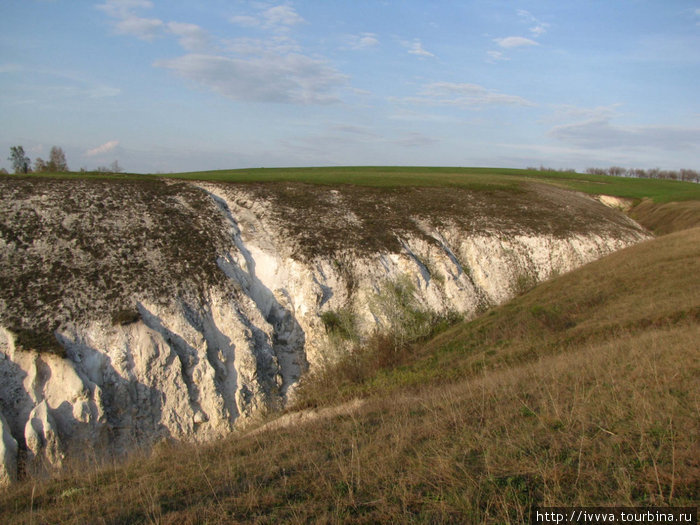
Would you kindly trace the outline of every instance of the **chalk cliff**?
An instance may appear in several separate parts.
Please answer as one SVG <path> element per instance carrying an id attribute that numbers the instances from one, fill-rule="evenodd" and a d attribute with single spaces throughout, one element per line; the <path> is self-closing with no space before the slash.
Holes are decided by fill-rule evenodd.
<path id="1" fill-rule="evenodd" d="M 159 180 L 121 181 L 15 179 L 0 179 L 0 485 L 15 480 L 19 470 L 38 471 L 58 467 L 70 456 L 122 452 L 166 438 L 205 440 L 227 433 L 259 413 L 283 406 L 292 396 L 302 374 L 330 358 L 349 339 L 360 339 L 375 330 L 395 330 L 402 296 L 415 309 L 437 316 L 457 313 L 469 317 L 492 304 L 501 303 L 528 286 L 648 237 L 646 232 L 622 214 L 586 196 L 546 186 L 529 185 L 514 189 L 328 186 L 295 183 L 223 184 Z M 404 296 L 391 295 L 400 286 Z"/>

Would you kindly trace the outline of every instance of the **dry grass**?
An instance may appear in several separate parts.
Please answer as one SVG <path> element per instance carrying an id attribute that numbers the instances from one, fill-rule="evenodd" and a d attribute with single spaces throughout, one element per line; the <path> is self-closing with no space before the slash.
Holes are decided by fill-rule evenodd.
<path id="1" fill-rule="evenodd" d="M 694 200 L 658 204 L 648 199 L 646 199 L 632 209 L 630 213 L 631 217 L 648 229 L 659 235 L 670 233 L 700 226 L 700 201 Z"/>
<path id="2" fill-rule="evenodd" d="M 15 523 L 397 523 L 454 522 L 521 523 L 534 505 L 697 505 L 700 488 L 700 391 L 699 324 L 700 228 L 660 238 L 619 253 L 550 282 L 468 324 L 446 331 L 417 352 L 413 364 L 380 363 L 358 383 L 375 389 L 364 403 L 335 417 L 309 419 L 299 424 L 238 435 L 206 446 L 170 445 L 121 465 L 88 466 L 45 482 L 26 481 L 0 495 L 0 520 Z M 410 389 L 395 387 L 411 376 Z M 431 367 L 445 372 L 429 374 Z"/>

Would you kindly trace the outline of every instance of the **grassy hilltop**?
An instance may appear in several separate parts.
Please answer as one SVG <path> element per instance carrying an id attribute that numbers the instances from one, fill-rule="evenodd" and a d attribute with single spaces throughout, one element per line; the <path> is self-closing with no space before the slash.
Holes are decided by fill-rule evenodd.
<path id="1" fill-rule="evenodd" d="M 307 410 L 306 418 L 288 414 L 289 424 L 273 422 L 208 445 L 164 445 L 152 454 L 109 466 L 80 465 L 48 481 L 25 481 L 0 494 L 0 521 L 19 523 L 299 523 L 456 522 L 521 523 L 532 508 L 539 505 L 697 505 L 700 492 L 700 357 L 697 350 L 700 333 L 700 227 L 700 188 L 697 184 L 519 170 L 431 168 L 323 168 L 315 169 L 241 170 L 170 175 L 174 178 L 245 182 L 261 181 L 382 186 L 463 186 L 486 191 L 520 191 L 532 183 L 544 183 L 588 193 L 612 195 L 632 200 L 630 214 L 660 233 L 672 231 L 534 287 L 510 302 L 425 338 L 402 345 L 379 338 L 333 368 L 311 376 L 302 388 L 295 408 Z"/>
<path id="2" fill-rule="evenodd" d="M 639 200 L 647 198 L 659 203 L 674 201 L 700 200 L 700 185 L 686 182 L 652 179 L 639 179 L 577 173 L 521 169 L 492 168 L 428 167 L 396 167 L 348 166 L 343 167 L 289 168 L 257 168 L 174 173 L 152 175 L 128 173 L 114 174 L 91 172 L 43 173 L 31 174 L 26 177 L 110 179 L 115 180 L 128 180 L 150 178 L 161 178 L 200 181 L 248 183 L 267 182 L 285 182 L 332 185 L 347 184 L 375 187 L 400 187 L 411 186 L 434 187 L 461 187 L 475 189 L 516 189 L 526 183 L 538 182 L 550 184 L 591 194 L 604 194 Z"/>
<path id="3" fill-rule="evenodd" d="M 655 179 L 641 179 L 577 173 L 523 169 L 491 168 L 425 167 L 369 167 L 350 166 L 344 167 L 292 168 L 258 168 L 175 173 L 153 175 L 128 173 L 112 174 L 94 172 L 80 173 L 41 173 L 28 175 L 32 178 L 139 180 L 157 178 L 229 183 L 283 183 L 325 185 L 350 185 L 380 188 L 431 187 L 454 187 L 480 191 L 504 191 L 517 192 L 532 184 L 546 184 L 593 195 L 608 195 L 628 199 L 635 208 L 631 214 L 633 218 L 649 229 L 658 233 L 668 233 L 676 229 L 700 226 L 700 185 L 695 183 Z"/>

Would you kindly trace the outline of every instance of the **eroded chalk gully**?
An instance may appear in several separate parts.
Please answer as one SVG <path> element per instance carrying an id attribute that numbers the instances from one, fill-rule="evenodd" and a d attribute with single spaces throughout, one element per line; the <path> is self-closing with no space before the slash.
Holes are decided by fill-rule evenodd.
<path id="1" fill-rule="evenodd" d="M 321 317 L 324 312 L 352 311 L 359 336 L 388 326 L 388 315 L 373 300 L 387 282 L 403 279 L 414 287 L 414 297 L 420 307 L 438 313 L 456 312 L 469 317 L 486 305 L 499 304 L 514 295 L 523 276 L 539 282 L 649 237 L 633 222 L 608 228 L 613 234 L 594 229 L 565 236 L 523 230 L 520 234 L 470 229 L 444 221 L 438 228 L 428 220 L 415 218 L 420 233 L 400 236 L 400 250 L 358 254 L 350 245 L 343 251 L 304 260 L 294 255 L 297 241 L 274 218 L 272 200 L 262 200 L 242 187 L 200 183 L 196 187 L 208 195 L 221 215 L 231 241 L 228 250 L 217 255 L 216 263 L 224 277 L 198 296 L 187 294 L 158 301 L 136 297 L 137 321 L 114 325 L 99 314 L 56 330 L 56 338 L 65 351 L 65 357 L 16 348 L 13 332 L 2 326 L 0 335 L 0 484 L 15 481 L 19 471 L 38 472 L 60 467 L 68 458 L 88 455 L 119 454 L 166 439 L 204 441 L 219 437 L 254 420 L 259 414 L 283 407 L 294 395 L 294 390 L 304 372 L 332 357 L 329 337 Z M 348 213 L 348 228 L 361 228 L 361 218 Z"/>

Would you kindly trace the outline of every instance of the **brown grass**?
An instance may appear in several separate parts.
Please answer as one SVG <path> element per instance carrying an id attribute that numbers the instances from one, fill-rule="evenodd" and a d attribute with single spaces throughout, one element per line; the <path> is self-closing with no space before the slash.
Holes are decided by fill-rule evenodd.
<path id="1" fill-rule="evenodd" d="M 86 466 L 47 481 L 25 481 L 0 495 L 0 521 L 16 523 L 427 523 L 456 522 L 521 523 L 535 505 L 697 505 L 700 489 L 700 358 L 697 351 L 699 298 L 700 228 L 663 237 L 618 253 L 544 285 L 470 323 L 448 330 L 420 349 L 413 365 L 377 362 L 374 374 L 364 372 L 362 383 L 375 389 L 365 402 L 338 415 L 237 435 L 206 446 L 167 444 L 148 456 L 109 466 Z M 410 388 L 398 388 L 408 376 Z"/>
<path id="2" fill-rule="evenodd" d="M 656 203 L 649 199 L 645 199 L 630 211 L 630 216 L 635 220 L 651 231 L 659 235 L 670 233 L 700 226 L 700 201 L 696 200 L 683 201 L 679 202 Z"/>

